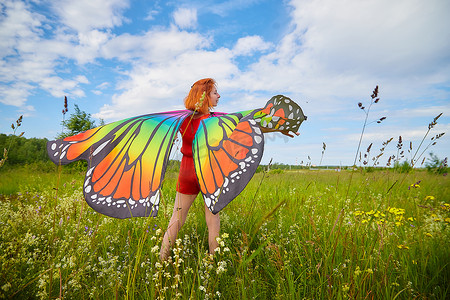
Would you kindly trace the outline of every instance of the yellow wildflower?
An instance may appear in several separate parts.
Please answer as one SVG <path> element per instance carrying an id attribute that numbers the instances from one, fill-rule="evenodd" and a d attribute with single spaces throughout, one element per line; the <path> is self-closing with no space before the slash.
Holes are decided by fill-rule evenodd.
<path id="1" fill-rule="evenodd" d="M 400 249 L 409 249 L 409 247 L 405 245 L 401 244 L 396 246 Z"/>
<path id="2" fill-rule="evenodd" d="M 447 223 L 450 223 L 450 218 L 446 218 L 443 220 Z"/>
<path id="3" fill-rule="evenodd" d="M 425 200 L 435 200 L 435 197 L 433 196 L 427 196 L 426 195 Z"/>
<path id="4" fill-rule="evenodd" d="M 369 220 L 365 219 L 360 223 L 365 224 L 363 223 L 368 223 L 368 221 Z"/>
<path id="5" fill-rule="evenodd" d="M 425 233 L 426 236 L 430 237 L 434 236 L 430 233 Z"/>
<path id="6" fill-rule="evenodd" d="M 412 217 L 410 217 L 409 216 L 408 221 L 412 221 L 411 222 L 416 220 Z"/>

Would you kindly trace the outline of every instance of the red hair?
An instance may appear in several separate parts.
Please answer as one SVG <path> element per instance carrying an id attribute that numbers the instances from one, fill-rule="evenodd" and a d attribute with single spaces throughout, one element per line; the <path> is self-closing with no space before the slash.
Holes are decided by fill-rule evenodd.
<path id="1" fill-rule="evenodd" d="M 210 78 L 206 78 L 196 81 L 192 86 L 187 97 L 184 100 L 184 102 L 186 109 L 192 110 L 200 113 L 205 114 L 209 113 L 210 109 L 212 108 L 210 98 L 210 94 L 214 87 L 216 87 L 216 83 L 214 79 Z M 203 102 L 201 103 L 200 99 L 202 98 L 203 92 L 205 95 Z"/>

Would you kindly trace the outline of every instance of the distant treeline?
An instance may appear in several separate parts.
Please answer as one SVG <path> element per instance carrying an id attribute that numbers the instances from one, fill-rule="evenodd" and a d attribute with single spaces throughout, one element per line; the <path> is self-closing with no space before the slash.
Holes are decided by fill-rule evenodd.
<path id="1" fill-rule="evenodd" d="M 4 166 L 0 170 L 10 167 L 32 165 L 38 165 L 40 170 L 45 171 L 53 169 L 54 165 L 47 156 L 46 145 L 48 141 L 46 138 L 30 138 L 20 137 L 13 135 L 0 134 L 0 151 L 3 152 L 3 149 L 8 149 L 8 157 Z M 292 165 L 280 163 L 275 163 L 268 165 L 259 165 L 256 172 L 275 170 L 324 169 L 338 170 L 341 169 L 352 169 L 351 167 L 345 166 L 330 166 Z M 431 157 L 425 167 L 430 171 L 443 174 L 448 172 L 447 159 L 442 160 L 430 152 Z M 66 165 L 64 168 L 70 170 L 81 171 L 86 170 L 87 164 L 84 160 Z M 392 169 L 402 172 L 409 172 L 412 168 L 406 160 L 402 164 L 398 163 Z M 178 160 L 170 160 L 168 166 L 168 171 L 178 171 L 180 163 Z M 384 169 L 386 167 L 368 167 L 366 170 Z"/>
<path id="2" fill-rule="evenodd" d="M 4 149 L 9 149 L 8 153 L 8 157 L 4 166 L 11 165 L 26 164 L 30 164 L 38 162 L 45 162 L 50 161 L 47 155 L 46 149 L 47 139 L 31 138 L 20 137 L 13 135 L 0 134 L 0 149 L 3 153 Z"/>

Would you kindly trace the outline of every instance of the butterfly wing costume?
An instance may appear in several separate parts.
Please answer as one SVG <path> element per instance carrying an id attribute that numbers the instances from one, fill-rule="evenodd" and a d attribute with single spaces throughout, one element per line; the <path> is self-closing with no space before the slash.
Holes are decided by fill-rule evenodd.
<path id="1" fill-rule="evenodd" d="M 83 187 L 84 196 L 89 205 L 98 212 L 116 218 L 157 216 L 160 200 L 160 190 L 169 159 L 169 155 L 181 124 L 187 118 L 192 117 L 193 112 L 189 110 L 175 111 L 151 114 L 130 118 L 94 128 L 73 136 L 47 142 L 48 155 L 54 163 L 63 165 L 79 160 L 87 160 L 88 167 Z M 271 131 L 281 131 L 288 130 L 297 132 L 300 125 L 306 118 L 298 105 L 287 97 L 278 95 L 269 100 L 264 108 L 229 114 L 220 114 L 201 120 L 192 145 L 195 170 L 202 194 L 207 207 L 215 214 L 229 203 L 243 190 L 254 174 L 262 158 L 264 147 L 263 127 Z"/>

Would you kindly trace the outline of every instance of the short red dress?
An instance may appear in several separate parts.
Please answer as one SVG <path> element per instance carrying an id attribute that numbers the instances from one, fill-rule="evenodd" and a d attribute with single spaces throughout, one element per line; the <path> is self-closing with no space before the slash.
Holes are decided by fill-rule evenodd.
<path id="1" fill-rule="evenodd" d="M 182 135 L 182 143 L 181 152 L 183 155 L 181 162 L 177 185 L 176 189 L 179 193 L 191 195 L 195 195 L 200 192 L 200 188 L 195 171 L 194 163 L 193 159 L 192 146 L 193 141 L 201 120 L 206 118 L 210 116 L 209 114 L 197 118 L 193 118 L 189 117 L 185 119 L 180 127 L 180 131 Z"/>

